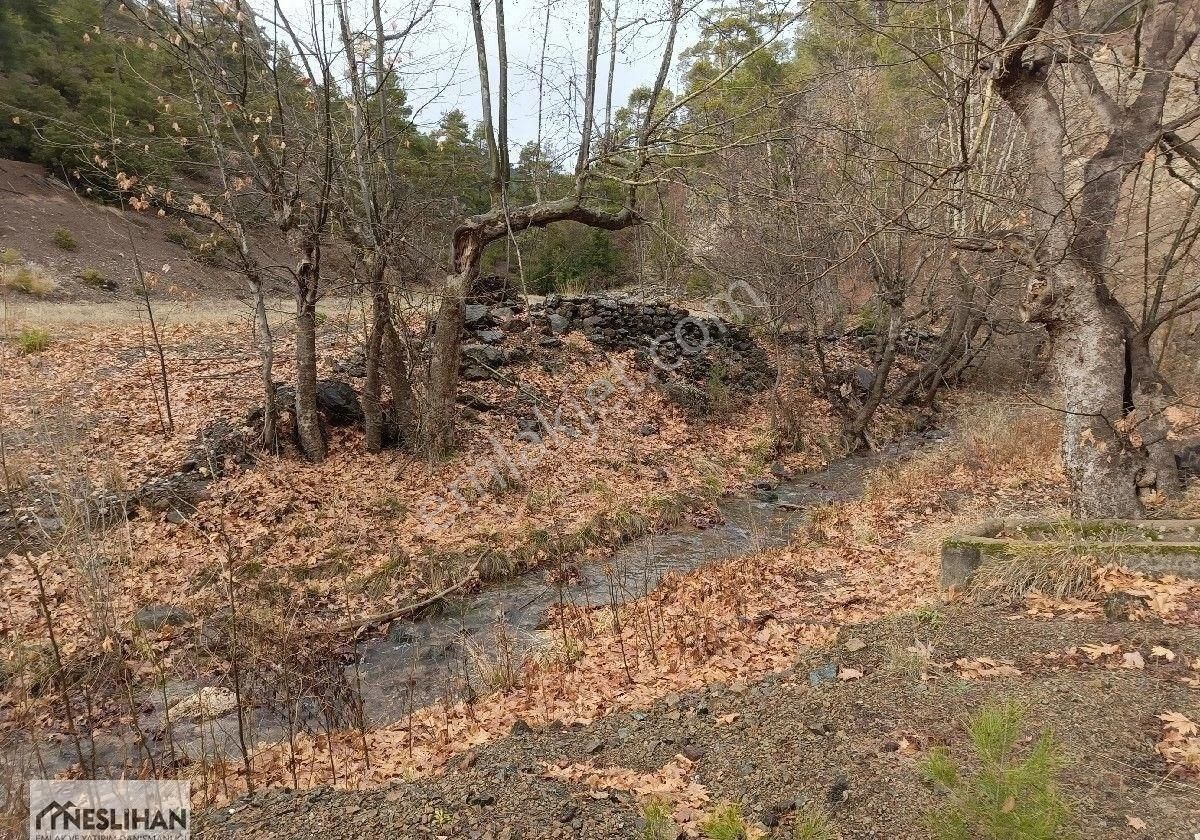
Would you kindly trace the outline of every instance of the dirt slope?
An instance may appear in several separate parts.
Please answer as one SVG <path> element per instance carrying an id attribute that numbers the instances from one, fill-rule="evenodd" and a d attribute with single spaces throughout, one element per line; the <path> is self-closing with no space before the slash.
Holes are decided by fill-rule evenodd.
<path id="1" fill-rule="evenodd" d="M 153 291 L 156 297 L 183 299 L 238 297 L 245 293 L 241 278 L 223 268 L 194 260 L 187 248 L 168 240 L 168 232 L 179 227 L 177 219 L 146 213 L 126 212 L 85 199 L 37 165 L 0 159 L 0 250 L 15 249 L 22 259 L 46 268 L 57 284 L 49 300 L 107 301 L 130 297 L 134 288 L 134 252 L 130 236 L 146 269 L 162 275 L 162 280 Z M 99 288 L 84 282 L 79 275 L 90 268 L 98 271 L 117 288 Z M 77 244 L 73 251 L 55 243 L 55 231 L 67 231 Z"/>

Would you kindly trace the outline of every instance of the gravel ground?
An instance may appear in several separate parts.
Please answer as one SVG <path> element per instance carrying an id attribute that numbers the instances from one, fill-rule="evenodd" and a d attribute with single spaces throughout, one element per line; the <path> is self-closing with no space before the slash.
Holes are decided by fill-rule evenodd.
<path id="1" fill-rule="evenodd" d="M 1196 700 L 1177 679 L 1200 649 L 1198 629 L 1123 622 L 1047 621 L 1013 617 L 1003 610 L 948 608 L 941 612 L 899 617 L 844 631 L 836 647 L 812 652 L 792 670 L 753 685 L 711 686 L 703 692 L 669 698 L 644 712 L 614 714 L 587 727 L 527 731 L 521 725 L 506 739 L 477 749 L 445 775 L 368 791 L 266 792 L 199 815 L 197 838 L 361 838 L 366 836 L 504 838 L 628 838 L 639 836 L 639 804 L 627 793 L 604 794 L 545 778 L 544 764 L 564 760 L 653 772 L 681 753 L 693 761 L 696 776 L 716 802 L 734 802 L 771 837 L 791 837 L 791 815 L 797 804 L 821 808 L 844 838 L 927 837 L 922 816 L 942 799 L 920 776 L 919 759 L 932 745 L 945 744 L 958 753 L 965 751 L 964 721 L 982 704 L 997 696 L 1014 697 L 1026 707 L 1027 732 L 1053 731 L 1068 761 L 1061 787 L 1072 804 L 1080 834 L 1091 838 L 1192 838 L 1200 829 L 1200 790 L 1169 778 L 1153 746 L 1160 732 L 1156 714 L 1170 708 L 1197 718 Z M 1066 666 L 1041 655 L 1073 646 L 1109 642 L 1144 648 L 1145 670 L 1106 669 L 1101 662 Z M 984 680 L 962 680 L 955 669 L 928 668 L 907 649 L 917 640 L 932 645 L 935 664 L 980 657 L 1011 659 L 1023 674 Z M 850 681 L 826 680 L 830 664 L 863 671 L 864 677 Z M 1151 662 L 1152 645 L 1169 646 L 1178 656 L 1173 664 Z M 1131 829 L 1129 816 L 1146 823 L 1145 829 Z"/>

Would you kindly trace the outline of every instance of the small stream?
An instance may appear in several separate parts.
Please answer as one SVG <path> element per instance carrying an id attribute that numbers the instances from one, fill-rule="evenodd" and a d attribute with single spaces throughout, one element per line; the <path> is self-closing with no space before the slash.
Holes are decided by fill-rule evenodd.
<path id="1" fill-rule="evenodd" d="M 877 467 L 942 439 L 945 433 L 935 431 L 913 436 L 871 453 L 838 459 L 820 471 L 800 475 L 773 488 L 721 501 L 722 524 L 706 528 L 686 528 L 644 536 L 622 546 L 604 560 L 580 565 L 561 589 L 547 583 L 545 570 L 533 570 L 459 599 L 447 599 L 438 613 L 414 622 L 394 622 L 385 635 L 359 644 L 357 661 L 345 666 L 347 682 L 359 695 L 366 727 L 386 726 L 404 719 L 412 709 L 490 690 L 484 672 L 505 658 L 516 668 L 523 655 L 546 640 L 540 630 L 548 609 L 560 601 L 586 606 L 633 600 L 651 591 L 666 574 L 688 572 L 708 562 L 788 544 L 794 531 L 806 526 L 812 508 L 860 496 L 866 477 Z M 239 761 L 238 715 L 229 712 L 208 720 L 172 716 L 170 734 L 164 733 L 164 708 L 203 689 L 194 680 L 168 683 L 165 704 L 161 691 L 146 696 L 139 726 L 153 740 L 155 753 L 185 755 L 196 761 L 218 754 Z M 43 744 L 36 762 L 29 742 L 0 744 L 0 764 L 26 768 L 25 776 L 64 772 L 78 762 L 73 744 Z M 88 743 L 94 748 L 93 776 L 134 774 L 145 756 L 132 732 L 125 739 L 112 734 L 97 735 Z M 250 744 L 285 741 L 288 729 L 279 715 L 257 708 L 248 718 Z M 315 703 L 302 710 L 302 728 L 310 733 L 324 731 Z"/>
<path id="2" fill-rule="evenodd" d="M 643 536 L 617 549 L 607 559 L 582 565 L 563 589 L 547 584 L 545 570 L 535 570 L 483 590 L 466 599 L 450 602 L 440 614 L 412 623 L 395 623 L 386 635 L 361 645 L 357 673 L 369 726 L 393 724 L 411 709 L 461 695 L 465 686 L 464 673 L 479 680 L 475 662 L 495 663 L 503 657 L 503 645 L 507 643 L 512 661 L 540 642 L 545 613 L 562 598 L 565 602 L 585 606 L 633 600 L 654 589 L 665 574 L 688 572 L 706 563 L 788 544 L 794 531 L 806 525 L 812 508 L 859 497 L 866 476 L 876 467 L 941 438 L 943 433 L 933 432 L 894 443 L 877 452 L 838 459 L 821 471 L 804 474 L 779 484 L 772 490 L 724 500 L 718 506 L 724 522 L 704 529 L 689 528 Z M 486 685 L 475 685 L 476 691 L 486 691 Z"/>

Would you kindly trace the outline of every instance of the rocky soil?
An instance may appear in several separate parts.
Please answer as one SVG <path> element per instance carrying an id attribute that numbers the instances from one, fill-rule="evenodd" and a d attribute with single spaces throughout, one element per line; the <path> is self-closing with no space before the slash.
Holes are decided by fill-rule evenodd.
<path id="1" fill-rule="evenodd" d="M 504 838 L 626 838 L 639 836 L 642 808 L 633 794 L 548 779 L 547 766 L 569 763 L 652 772 L 676 761 L 707 793 L 711 803 L 738 802 L 750 822 L 769 837 L 790 837 L 797 809 L 820 809 L 843 838 L 925 837 L 924 815 L 943 799 L 921 776 L 920 762 L 936 744 L 970 760 L 963 723 L 982 705 L 998 697 L 1014 697 L 1024 708 L 1027 734 L 1052 731 L 1067 762 L 1060 781 L 1081 836 L 1097 838 L 1192 838 L 1200 828 L 1200 791 L 1171 773 L 1153 748 L 1162 728 L 1157 715 L 1168 709 L 1194 714 L 1195 702 L 1182 680 L 1184 655 L 1200 652 L 1200 633 L 1195 628 L 1125 622 L 1033 619 L 1007 609 L 950 605 L 844 630 L 834 646 L 809 652 L 794 668 L 752 685 L 712 685 L 696 694 L 674 695 L 643 711 L 616 714 L 585 727 L 531 731 L 519 722 L 508 738 L 478 749 L 441 776 L 365 791 L 264 792 L 199 814 L 199 838 L 356 838 L 367 836 Z M 1145 651 L 1145 667 L 1133 669 L 1063 652 L 1106 643 Z M 1169 648 L 1178 657 L 1170 663 L 1151 659 L 1150 646 Z M 988 661 L 1014 669 L 989 673 Z"/>

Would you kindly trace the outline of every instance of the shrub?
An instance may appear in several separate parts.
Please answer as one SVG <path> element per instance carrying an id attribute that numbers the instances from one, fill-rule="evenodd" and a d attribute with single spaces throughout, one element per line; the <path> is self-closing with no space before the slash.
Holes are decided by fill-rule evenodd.
<path id="1" fill-rule="evenodd" d="M 748 827 L 742 815 L 739 807 L 735 804 L 726 804 L 718 807 L 701 822 L 700 827 L 703 837 L 713 840 L 745 840 L 748 836 Z"/>
<path id="2" fill-rule="evenodd" d="M 1060 840 L 1074 836 L 1069 827 L 1071 816 L 1069 808 L 1057 790 L 1053 779 L 1063 764 L 1051 736 L 1045 733 L 1033 745 L 1024 758 L 1017 757 L 1014 749 L 1021 735 L 1022 710 L 1012 700 L 983 708 L 970 724 L 968 731 L 978 761 L 978 769 L 971 772 L 962 769 L 946 748 L 935 748 L 923 768 L 925 776 L 948 794 L 949 802 L 927 815 L 929 829 L 938 840 Z"/>
<path id="3" fill-rule="evenodd" d="M 622 256 L 615 246 L 610 232 L 574 224 L 565 224 L 530 233 L 527 237 L 532 243 L 525 265 L 527 291 L 534 294 L 547 294 L 556 291 L 575 294 L 581 293 L 590 288 L 607 288 L 620 279 L 623 267 Z"/>
<path id="4" fill-rule="evenodd" d="M 0 251 L 0 265 L 5 266 L 13 266 L 17 264 L 21 261 L 21 254 L 17 249 L 9 247 Z"/>
<path id="5" fill-rule="evenodd" d="M 100 270 L 93 267 L 89 267 L 80 272 L 79 277 L 84 284 L 90 287 L 97 288 L 101 288 L 105 286 L 107 282 L 107 278 Z"/>
<path id="6" fill-rule="evenodd" d="M 29 264 L 4 268 L 0 276 L 3 286 L 28 294 L 40 297 L 50 294 L 55 288 L 54 282 L 41 267 Z"/>
<path id="7" fill-rule="evenodd" d="M 78 248 L 78 244 L 71 231 L 64 228 L 57 228 L 52 235 L 52 240 L 55 245 L 60 248 L 67 251 L 73 251 Z"/>
<path id="8" fill-rule="evenodd" d="M 51 336 L 47 330 L 34 327 L 25 327 L 16 336 L 15 343 L 21 354 L 26 355 L 40 353 L 49 347 L 51 343 Z"/>

